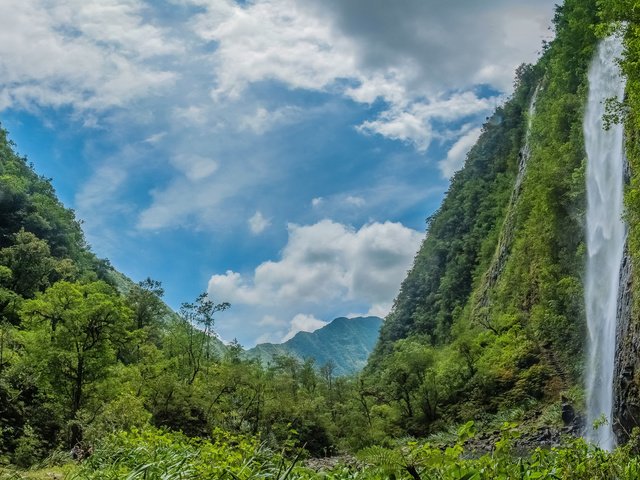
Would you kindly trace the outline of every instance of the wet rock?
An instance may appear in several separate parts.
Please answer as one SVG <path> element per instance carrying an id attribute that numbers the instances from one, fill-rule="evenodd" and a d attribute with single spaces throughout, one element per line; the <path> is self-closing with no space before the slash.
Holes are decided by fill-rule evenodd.
<path id="1" fill-rule="evenodd" d="M 618 303 L 616 338 L 616 352 L 614 372 L 614 382 L 613 429 L 618 443 L 626 443 L 633 428 L 640 425 L 640 387 L 639 383 L 640 373 L 640 320 L 632 317 L 632 287 L 631 260 L 626 246 L 620 273 L 620 283 Z"/>

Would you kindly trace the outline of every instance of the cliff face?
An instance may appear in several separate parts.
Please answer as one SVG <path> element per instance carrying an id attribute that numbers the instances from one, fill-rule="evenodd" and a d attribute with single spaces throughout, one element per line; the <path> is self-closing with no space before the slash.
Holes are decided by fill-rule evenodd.
<path id="1" fill-rule="evenodd" d="M 614 379 L 614 417 L 613 428 L 620 442 L 627 439 L 633 427 L 640 425 L 640 304 L 636 291 L 640 281 L 640 72 L 638 60 L 640 53 L 640 34 L 638 13 L 640 5 L 639 0 L 602 0 L 600 4 L 602 15 L 607 22 L 615 22 L 623 27 L 624 52 L 621 65 L 627 81 L 624 103 L 612 112 L 614 121 L 624 120 L 626 137 L 625 148 L 626 157 L 628 161 L 627 184 L 625 191 L 625 219 L 628 226 L 627 249 L 621 271 L 620 296 L 618 303 L 618 318 L 616 360 Z"/>
<path id="2" fill-rule="evenodd" d="M 620 273 L 620 285 L 618 303 L 618 320 L 616 336 L 616 353 L 614 377 L 614 394 L 613 429 L 619 443 L 623 443 L 627 441 L 633 428 L 640 425 L 640 322 L 632 318 L 633 300 L 633 281 L 631 259 L 628 252 L 626 248 Z"/>

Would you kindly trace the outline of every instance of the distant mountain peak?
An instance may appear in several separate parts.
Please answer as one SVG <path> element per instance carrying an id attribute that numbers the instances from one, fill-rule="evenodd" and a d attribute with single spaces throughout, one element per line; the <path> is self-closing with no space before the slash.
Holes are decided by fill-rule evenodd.
<path id="1" fill-rule="evenodd" d="M 346 375 L 354 373 L 363 368 L 378 339 L 379 330 L 382 324 L 382 319 L 374 316 L 366 317 L 339 317 L 314 332 L 299 332 L 292 338 L 281 344 L 267 343 L 260 344 L 246 352 L 247 357 L 258 359 L 264 364 L 270 363 L 276 356 L 289 355 L 302 360 L 309 358 L 314 359 L 317 366 L 321 366 L 330 361 L 335 365 L 335 375 Z"/>

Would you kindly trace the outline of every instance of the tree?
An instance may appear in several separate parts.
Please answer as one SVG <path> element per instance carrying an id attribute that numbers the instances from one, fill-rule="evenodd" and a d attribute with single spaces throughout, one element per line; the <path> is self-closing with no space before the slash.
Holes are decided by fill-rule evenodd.
<path id="1" fill-rule="evenodd" d="M 127 295 L 127 302 L 133 311 L 133 317 L 137 330 L 151 325 L 166 312 L 166 307 L 162 301 L 164 293 L 161 282 L 148 278 L 131 287 Z"/>
<path id="2" fill-rule="evenodd" d="M 188 384 L 193 384 L 204 363 L 212 360 L 211 349 L 212 340 L 216 335 L 213 329 L 215 321 L 213 314 L 230 308 L 230 304 L 226 302 L 218 304 L 209 299 L 207 293 L 201 293 L 193 303 L 183 303 L 180 310 L 180 321 L 177 326 L 178 341 L 184 341 L 189 371 Z"/>
<path id="3" fill-rule="evenodd" d="M 399 405 L 403 413 L 407 428 L 411 431 L 415 425 L 423 422 L 419 420 L 432 421 L 435 417 L 437 394 L 433 390 L 434 386 L 433 381 L 434 374 L 432 370 L 435 360 L 433 351 L 428 347 L 415 340 L 405 339 L 396 342 L 393 354 L 386 359 L 383 371 L 383 380 L 391 396 Z M 417 407 L 425 418 L 419 419 Z M 411 433 L 425 433 L 415 431 Z"/>
<path id="4" fill-rule="evenodd" d="M 7 283 L 10 289 L 25 298 L 30 298 L 39 290 L 48 286 L 50 282 L 50 276 L 54 271 L 57 262 L 51 256 L 49 247 L 46 241 L 40 239 L 33 234 L 22 229 L 15 236 L 14 245 L 0 249 L 0 263 L 11 270 L 11 280 Z"/>
<path id="5" fill-rule="evenodd" d="M 116 362 L 116 351 L 119 344 L 125 337 L 125 327 L 131 316 L 131 312 L 122 299 L 112 288 L 103 282 L 96 282 L 85 284 L 58 282 L 34 299 L 24 303 L 22 313 L 26 325 L 31 331 L 27 338 L 26 347 L 30 356 L 40 360 L 41 367 L 47 372 L 52 383 L 61 386 L 63 391 L 67 393 L 68 419 L 74 420 L 78 412 L 85 405 L 88 386 L 106 377 L 109 367 Z M 71 443 L 74 444 L 81 439 L 81 432 L 76 428 L 72 428 Z"/>

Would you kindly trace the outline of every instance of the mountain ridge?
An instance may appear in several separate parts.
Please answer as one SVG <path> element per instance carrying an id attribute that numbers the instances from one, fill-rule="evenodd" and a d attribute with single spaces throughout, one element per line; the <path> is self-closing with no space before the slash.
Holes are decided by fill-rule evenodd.
<path id="1" fill-rule="evenodd" d="M 357 372 L 363 368 L 377 340 L 379 330 L 382 324 L 382 319 L 374 316 L 366 317 L 337 317 L 326 325 L 312 332 L 298 332 L 290 339 L 280 344 L 268 343 L 259 344 L 246 351 L 245 355 L 249 358 L 258 360 L 264 364 L 272 363 L 278 356 L 285 355 L 292 356 L 302 361 L 312 357 L 317 367 L 321 367 L 333 361 L 333 372 L 338 376 L 347 375 Z M 356 336 L 359 341 L 352 341 Z"/>

